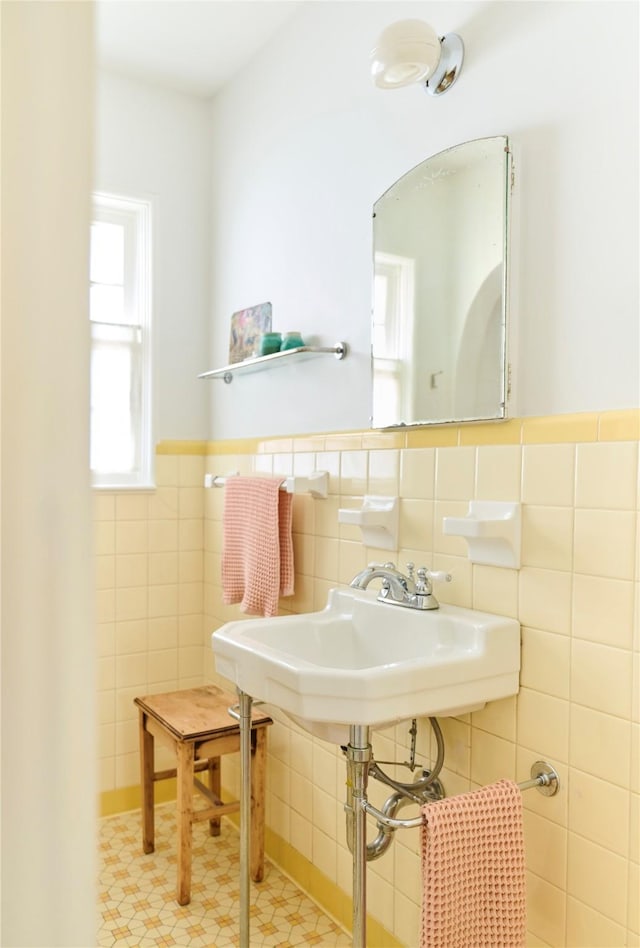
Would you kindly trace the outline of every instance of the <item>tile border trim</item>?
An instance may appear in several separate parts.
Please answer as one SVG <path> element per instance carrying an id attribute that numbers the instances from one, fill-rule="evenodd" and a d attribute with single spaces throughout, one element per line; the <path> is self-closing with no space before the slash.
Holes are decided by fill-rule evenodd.
<path id="1" fill-rule="evenodd" d="M 156 455 L 193 455 L 204 456 L 238 454 L 265 454 L 434 447 L 521 444 L 571 443 L 625 441 L 640 441 L 640 408 L 614 411 L 517 418 L 504 421 L 472 423 L 461 425 L 436 425 L 402 431 L 385 431 L 371 430 L 299 434 L 277 437 L 192 441 L 167 440 L 159 442 L 156 447 Z"/>

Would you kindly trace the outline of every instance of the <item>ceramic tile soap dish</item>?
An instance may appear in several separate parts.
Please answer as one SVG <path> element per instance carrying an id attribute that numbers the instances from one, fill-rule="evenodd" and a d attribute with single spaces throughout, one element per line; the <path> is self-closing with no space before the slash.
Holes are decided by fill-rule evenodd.
<path id="1" fill-rule="evenodd" d="M 467 515 L 463 517 L 443 517 L 443 531 L 445 535 L 464 537 L 467 542 L 469 559 L 474 563 L 519 569 L 521 560 L 521 503 L 489 501 L 471 501 Z"/>

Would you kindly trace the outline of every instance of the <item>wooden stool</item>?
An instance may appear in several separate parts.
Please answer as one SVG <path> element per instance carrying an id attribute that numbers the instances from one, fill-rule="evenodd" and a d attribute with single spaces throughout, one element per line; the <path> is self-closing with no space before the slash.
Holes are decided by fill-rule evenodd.
<path id="1" fill-rule="evenodd" d="M 147 853 L 154 852 L 154 781 L 177 776 L 177 821 L 178 843 L 177 878 L 177 900 L 180 905 L 189 904 L 191 895 L 192 827 L 195 821 L 209 820 L 211 836 L 220 834 L 220 816 L 240 810 L 240 801 L 223 803 L 220 798 L 220 759 L 222 755 L 240 751 L 240 724 L 228 714 L 228 708 L 238 703 L 237 699 L 214 685 L 186 690 L 135 698 L 134 703 L 139 707 L 143 850 Z M 250 866 L 251 878 L 256 882 L 262 881 L 264 870 L 264 809 L 266 754 L 266 727 L 272 723 L 271 718 L 257 710 L 252 712 L 251 753 L 251 843 Z M 155 771 L 154 756 L 154 741 L 156 737 L 174 750 L 177 764 L 176 769 Z M 206 809 L 193 810 L 193 786 L 208 799 L 210 805 Z M 194 774 L 205 769 L 209 773 L 209 787 L 205 786 Z"/>

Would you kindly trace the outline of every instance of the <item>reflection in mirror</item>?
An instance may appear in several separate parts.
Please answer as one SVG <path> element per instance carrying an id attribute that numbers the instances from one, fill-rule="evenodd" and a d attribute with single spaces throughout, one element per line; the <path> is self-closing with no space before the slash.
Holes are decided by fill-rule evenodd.
<path id="1" fill-rule="evenodd" d="M 506 414 L 506 277 L 510 156 L 507 137 L 501 136 L 461 144 L 426 160 L 398 180 L 374 205 L 374 292 L 372 346 L 373 409 L 371 425 L 375 428 L 504 418 Z"/>

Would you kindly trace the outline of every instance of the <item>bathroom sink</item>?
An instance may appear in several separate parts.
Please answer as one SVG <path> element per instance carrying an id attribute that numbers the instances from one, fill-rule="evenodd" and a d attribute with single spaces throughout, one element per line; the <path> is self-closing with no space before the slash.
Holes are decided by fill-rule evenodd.
<path id="1" fill-rule="evenodd" d="M 516 620 L 445 604 L 436 610 L 422 611 L 378 602 L 375 591 L 350 588 L 330 589 L 327 606 L 319 612 L 270 618 L 238 620 L 226 624 L 211 635 L 217 671 L 236 684 L 241 691 L 280 708 L 307 731 L 332 742 L 343 744 L 348 740 L 348 727 L 353 724 L 381 728 L 396 722 L 422 716 L 452 716 L 483 707 L 485 702 L 517 694 L 520 662 L 520 626 Z"/>

